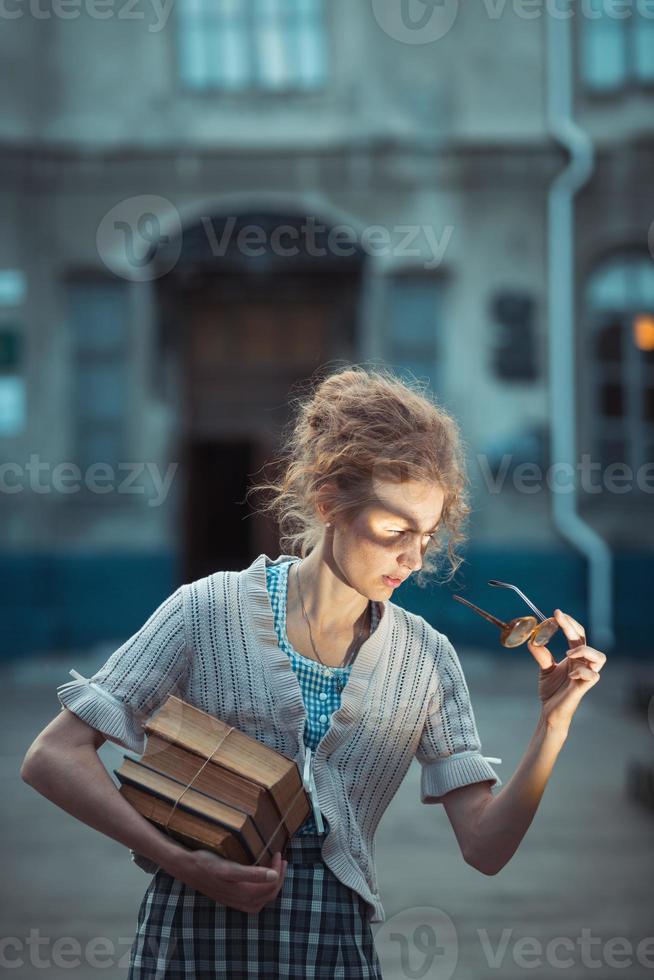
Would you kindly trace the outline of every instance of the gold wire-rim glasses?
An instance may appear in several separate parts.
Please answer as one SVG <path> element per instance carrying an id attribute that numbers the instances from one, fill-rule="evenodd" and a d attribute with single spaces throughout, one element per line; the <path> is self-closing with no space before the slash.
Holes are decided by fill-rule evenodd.
<path id="1" fill-rule="evenodd" d="M 522 598 L 535 614 L 535 616 L 516 617 L 508 622 L 504 622 L 462 597 L 457 595 L 452 596 L 455 600 L 464 604 L 495 625 L 500 629 L 500 641 L 506 648 L 514 648 L 529 640 L 535 646 L 545 646 L 560 627 L 555 617 L 546 617 L 527 597 L 519 588 L 511 584 L 489 579 L 489 585 L 513 590 Z"/>

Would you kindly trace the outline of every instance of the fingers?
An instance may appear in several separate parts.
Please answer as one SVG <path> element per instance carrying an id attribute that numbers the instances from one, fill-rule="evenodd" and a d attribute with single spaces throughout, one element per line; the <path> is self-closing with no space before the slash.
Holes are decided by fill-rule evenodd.
<path id="1" fill-rule="evenodd" d="M 540 667 L 541 671 L 550 671 L 556 669 L 557 662 L 551 652 L 546 645 L 538 644 L 534 644 L 530 638 L 527 642 L 527 647 Z"/>
<path id="2" fill-rule="evenodd" d="M 606 662 L 607 658 L 604 653 L 587 646 L 568 651 L 568 659 L 572 660 L 577 659 L 585 661 L 587 666 L 599 673 Z"/>
<path id="3" fill-rule="evenodd" d="M 595 683 L 599 680 L 599 672 L 583 665 L 577 665 L 568 675 L 569 679 L 588 681 Z"/>
<path id="4" fill-rule="evenodd" d="M 270 867 L 242 865 L 236 862 L 226 861 L 221 871 L 221 877 L 226 880 L 241 883 L 265 884 L 270 885 L 277 886 L 279 878 L 281 856 L 278 851 L 273 857 Z M 271 879 L 267 876 L 270 869 L 276 872 L 275 877 Z"/>
<path id="5" fill-rule="evenodd" d="M 547 647 L 542 645 L 535 645 L 530 641 L 528 641 L 527 646 L 542 670 L 547 671 L 553 670 L 557 666 L 557 662 Z"/>
<path id="6" fill-rule="evenodd" d="M 607 661 L 607 657 L 604 653 L 586 645 L 586 637 L 584 628 L 572 617 L 557 609 L 554 614 L 570 643 L 570 648 L 567 652 L 567 658 L 577 660 L 593 673 L 598 674 Z M 574 676 L 571 671 L 568 676 Z"/>
<path id="7" fill-rule="evenodd" d="M 581 636 L 585 637 L 585 631 L 584 627 L 569 614 L 565 614 L 573 625 L 579 632 Z"/>
<path id="8" fill-rule="evenodd" d="M 279 877 L 277 881 L 272 883 L 276 894 L 282 886 L 287 865 L 287 861 L 283 860 L 280 851 L 274 853 L 270 866 L 278 872 Z"/>
<path id="9" fill-rule="evenodd" d="M 242 883 L 239 890 L 242 894 L 251 896 L 266 903 L 273 900 L 278 894 L 283 886 L 288 862 L 281 858 L 280 852 L 276 852 L 271 862 L 271 867 L 280 872 L 277 881 L 258 883 L 246 882 Z"/>
<path id="10" fill-rule="evenodd" d="M 268 882 L 264 882 L 265 887 L 272 894 L 276 894 L 282 886 L 285 872 L 288 862 L 282 859 L 280 851 L 274 853 L 273 857 L 270 863 L 270 869 L 276 871 L 278 876 L 275 880 Z"/>
<path id="11" fill-rule="evenodd" d="M 554 616 L 569 642 L 571 647 L 578 647 L 586 644 L 586 637 L 584 628 L 571 617 L 567 614 L 563 613 L 560 609 L 554 609 Z"/>
<path id="12" fill-rule="evenodd" d="M 276 897 L 281 890 L 285 881 L 285 877 L 288 861 L 282 858 L 280 853 L 280 871 L 279 882 L 274 892 L 273 897 Z"/>

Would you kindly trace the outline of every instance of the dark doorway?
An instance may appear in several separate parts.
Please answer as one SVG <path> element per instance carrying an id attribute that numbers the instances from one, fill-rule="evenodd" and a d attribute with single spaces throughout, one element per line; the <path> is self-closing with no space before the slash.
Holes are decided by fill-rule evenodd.
<path id="1" fill-rule="evenodd" d="M 186 478 L 186 505 L 184 509 L 187 521 L 184 581 L 191 581 L 219 570 L 243 568 L 243 558 L 251 553 L 251 520 L 246 519 L 249 508 L 243 503 L 247 487 L 247 476 L 252 470 L 252 443 L 241 441 L 190 441 L 187 445 Z"/>
<path id="2" fill-rule="evenodd" d="M 269 516 L 253 512 L 245 497 L 252 484 L 270 475 L 261 471 L 276 453 L 286 425 L 295 384 L 302 384 L 327 362 L 350 362 L 356 355 L 360 297 L 365 254 L 358 244 L 345 254 L 330 246 L 329 228 L 325 223 L 314 241 L 303 237 L 307 216 L 270 213 L 251 213 L 239 216 L 234 227 L 224 215 L 185 229 L 181 251 L 172 270 L 157 281 L 163 357 L 175 365 L 179 451 L 185 462 L 181 549 L 186 581 L 223 569 L 244 569 L 262 550 L 274 557 L 280 543 L 277 527 Z M 268 244 L 255 255 L 239 246 L 239 232 L 254 226 Z M 290 229 L 295 229 L 298 248 L 276 248 L 275 233 Z M 218 253 L 213 246 L 224 239 L 229 244 Z"/>

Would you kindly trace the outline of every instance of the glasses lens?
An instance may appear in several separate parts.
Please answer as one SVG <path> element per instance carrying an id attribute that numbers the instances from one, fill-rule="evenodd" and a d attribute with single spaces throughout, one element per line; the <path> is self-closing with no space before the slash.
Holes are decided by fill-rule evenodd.
<path id="1" fill-rule="evenodd" d="M 504 641 L 504 645 L 508 647 L 515 647 L 525 642 L 530 636 L 536 625 L 536 620 L 532 617 L 522 617 L 512 621 L 510 629 Z"/>
<path id="2" fill-rule="evenodd" d="M 541 623 L 536 630 L 532 639 L 533 644 L 538 646 L 547 644 L 558 628 L 557 620 L 550 618 Z"/>

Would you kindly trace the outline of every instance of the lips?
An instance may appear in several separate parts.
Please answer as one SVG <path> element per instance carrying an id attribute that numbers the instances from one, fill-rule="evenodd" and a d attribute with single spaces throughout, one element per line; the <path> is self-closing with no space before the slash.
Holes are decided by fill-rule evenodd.
<path id="1" fill-rule="evenodd" d="M 385 574 L 384 578 L 390 584 L 394 586 L 398 586 L 404 582 L 406 578 L 396 578 L 386 575 Z"/>

